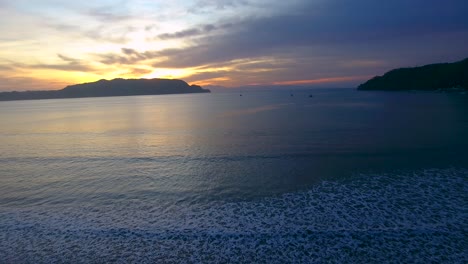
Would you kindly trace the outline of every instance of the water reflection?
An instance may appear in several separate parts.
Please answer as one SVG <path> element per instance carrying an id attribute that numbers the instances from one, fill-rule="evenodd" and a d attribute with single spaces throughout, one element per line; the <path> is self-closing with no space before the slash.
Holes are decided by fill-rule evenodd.
<path id="1" fill-rule="evenodd" d="M 7 203 L 71 203 L 123 201 L 144 200 L 163 202 L 223 199 L 242 199 L 306 188 L 326 177 L 346 177 L 354 172 L 442 166 L 458 166 L 468 163 L 462 154 L 468 145 L 467 98 L 437 94 L 365 93 L 349 91 L 317 91 L 312 101 L 306 92 L 290 97 L 287 92 L 251 93 L 240 98 L 237 94 L 213 94 L 96 98 L 11 102 L 0 103 L 1 138 L 0 201 Z"/>

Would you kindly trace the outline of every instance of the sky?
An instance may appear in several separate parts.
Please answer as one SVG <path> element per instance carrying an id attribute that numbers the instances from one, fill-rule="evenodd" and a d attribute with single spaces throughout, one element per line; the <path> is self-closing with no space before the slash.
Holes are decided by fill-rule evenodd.
<path id="1" fill-rule="evenodd" d="M 87 1 L 65 0 L 0 0 L 0 91 L 60 89 L 67 85 L 113 78 L 180 78 L 191 84 L 232 87 L 251 85 L 305 85 L 321 87 L 353 87 L 373 76 L 380 75 L 393 68 L 418 66 L 431 63 L 457 61 L 468 57 L 468 0 L 397 0 L 387 1 L 365 0 L 297 0 L 279 1 L 257 0 L 174 0 L 170 1 L 146 0 L 113 0 Z"/>

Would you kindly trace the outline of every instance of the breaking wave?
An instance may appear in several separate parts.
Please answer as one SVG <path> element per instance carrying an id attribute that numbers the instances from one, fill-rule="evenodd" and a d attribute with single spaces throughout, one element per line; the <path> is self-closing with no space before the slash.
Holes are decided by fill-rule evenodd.
<path id="1" fill-rule="evenodd" d="M 466 204 L 468 200 L 468 169 L 449 168 L 385 174 L 361 174 L 349 179 L 322 182 L 309 190 L 241 202 L 212 202 L 208 204 L 179 203 L 169 207 L 158 205 L 158 201 L 115 204 L 100 207 L 84 206 L 78 208 L 44 207 L 0 208 L 0 259 L 9 263 L 90 262 L 126 262 L 151 263 L 156 262 L 173 263 L 186 262 L 303 263 L 328 262 L 351 263 L 388 262 L 437 262 L 468 263 L 466 252 L 468 224 L 468 212 Z"/>

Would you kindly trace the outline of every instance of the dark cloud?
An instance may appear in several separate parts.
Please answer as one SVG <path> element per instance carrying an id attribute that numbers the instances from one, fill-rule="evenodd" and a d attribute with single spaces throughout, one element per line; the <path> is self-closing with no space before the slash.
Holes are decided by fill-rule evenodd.
<path id="1" fill-rule="evenodd" d="M 121 49 L 123 54 L 130 56 L 135 55 L 139 55 L 139 53 L 133 49 L 127 48 L 123 48 Z"/>
<path id="2" fill-rule="evenodd" d="M 397 0 L 384 3 L 372 0 L 358 0 L 351 2 L 331 0 L 327 1 L 305 1 L 300 8 L 265 17 L 253 17 L 235 22 L 231 28 L 213 36 L 205 36 L 196 39 L 192 47 L 180 49 L 169 49 L 158 53 L 162 57 L 168 57 L 166 61 L 158 62 L 154 66 L 165 67 L 190 67 L 262 56 L 277 56 L 287 52 L 294 58 L 308 57 L 312 58 L 323 54 L 337 58 L 341 56 L 350 57 L 349 55 L 391 59 L 401 53 L 413 53 L 426 58 L 439 56 L 436 54 L 459 54 L 468 49 L 456 43 L 449 43 L 442 37 L 450 37 L 450 41 L 464 43 L 468 42 L 468 19 L 466 19 L 466 2 L 461 0 L 447 2 L 438 0 L 415 0 L 411 1 Z M 189 36 L 201 32 L 201 30 L 189 30 L 173 37 Z M 457 41 L 455 36 L 463 37 Z M 309 69 L 315 65 L 312 61 Z M 421 50 L 430 54 L 422 54 Z M 448 47 L 443 47 L 444 42 Z M 404 46 L 412 50 L 406 50 Z"/>
<path id="3" fill-rule="evenodd" d="M 396 0 L 389 2 L 379 2 L 372 0 L 356 0 L 352 2 L 337 0 L 305 1 L 297 8 L 287 10 L 266 16 L 254 16 L 241 19 L 227 19 L 216 24 L 207 24 L 177 32 L 160 35 L 158 39 L 190 39 L 191 46 L 183 48 L 173 48 L 160 51 L 150 51 L 142 52 L 125 48 L 119 53 L 114 53 L 98 55 L 98 60 L 105 64 L 119 64 L 152 63 L 152 67 L 179 68 L 196 67 L 200 70 L 207 69 L 185 79 L 191 81 L 215 79 L 235 80 L 240 83 L 256 83 L 271 80 L 305 80 L 344 77 L 338 80 L 349 80 L 348 76 L 364 76 L 381 73 L 391 68 L 419 64 L 458 60 L 468 55 L 468 21 L 465 17 L 465 1 L 454 0 L 449 3 L 437 0 Z M 228 1 L 226 5 L 235 3 Z"/>

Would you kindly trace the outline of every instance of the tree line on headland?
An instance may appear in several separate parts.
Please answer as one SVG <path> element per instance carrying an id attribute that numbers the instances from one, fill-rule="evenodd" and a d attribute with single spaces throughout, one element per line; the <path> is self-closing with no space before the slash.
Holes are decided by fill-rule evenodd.
<path id="1" fill-rule="evenodd" d="M 209 93 L 209 90 L 196 85 L 190 85 L 181 80 L 163 79 L 116 79 L 112 80 L 101 80 L 94 82 L 72 85 L 68 86 L 63 89 L 59 90 L 33 91 L 17 92 L 4 92 L 0 93 L 0 101 L 23 100 L 46 99 L 74 98 L 91 97 L 123 96 L 146 95 L 178 94 L 183 93 Z"/>
<path id="2" fill-rule="evenodd" d="M 444 63 L 432 64 L 419 67 L 394 69 L 386 73 L 382 76 L 377 76 L 358 86 L 358 90 L 385 90 L 390 91 L 413 90 L 431 91 L 435 90 L 446 91 L 468 90 L 468 58 L 461 61 L 450 63 Z"/>

